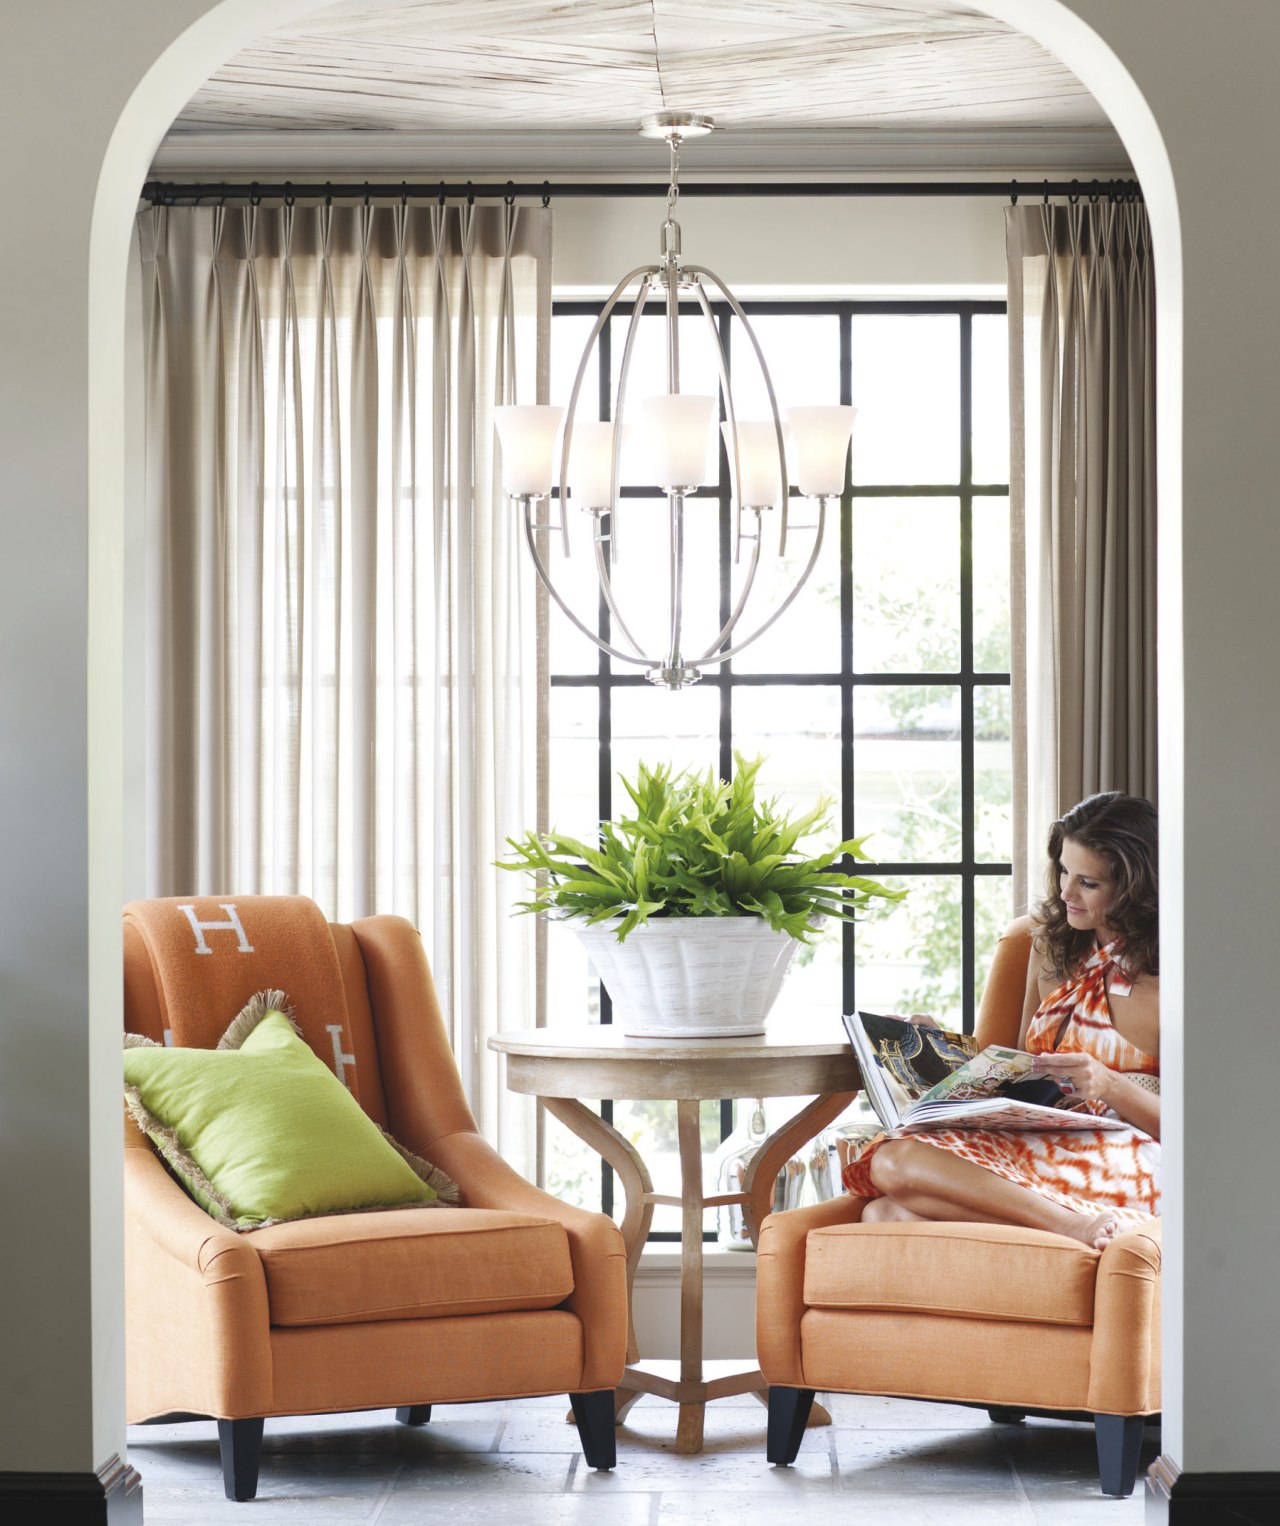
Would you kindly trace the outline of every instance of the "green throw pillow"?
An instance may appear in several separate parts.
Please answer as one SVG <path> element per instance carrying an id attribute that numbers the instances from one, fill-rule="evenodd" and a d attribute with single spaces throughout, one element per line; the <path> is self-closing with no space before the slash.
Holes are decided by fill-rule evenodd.
<path id="1" fill-rule="evenodd" d="M 170 1048 L 127 1034 L 124 1060 L 126 1101 L 133 1117 L 192 1195 L 220 1224 L 241 1231 L 305 1217 L 393 1207 L 428 1207 L 458 1199 L 457 1188 L 444 1174 L 398 1145 L 376 1125 L 293 1027 L 282 992 L 257 996 L 235 1020 L 217 1049 Z"/>

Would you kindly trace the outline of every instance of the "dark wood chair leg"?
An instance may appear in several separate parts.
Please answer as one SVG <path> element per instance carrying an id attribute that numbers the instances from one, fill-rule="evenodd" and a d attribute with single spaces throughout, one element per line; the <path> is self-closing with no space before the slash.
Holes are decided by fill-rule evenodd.
<path id="1" fill-rule="evenodd" d="M 815 1390 L 784 1387 L 771 1387 L 768 1391 L 767 1460 L 772 1464 L 790 1465 L 796 1458 L 814 1400 Z"/>
<path id="2" fill-rule="evenodd" d="M 993 1423 L 1004 1424 L 1024 1424 L 1026 1417 L 1025 1412 L 1017 1409 L 1002 1407 L 990 1407 L 987 1412 L 990 1419 Z"/>
<path id="3" fill-rule="evenodd" d="M 415 1405 L 411 1406 L 397 1407 L 395 1413 L 397 1422 L 403 1425 L 415 1427 L 425 1425 L 430 1421 L 431 1413 L 431 1405 Z"/>
<path id="4" fill-rule="evenodd" d="M 257 1490 L 264 1423 L 262 1418 L 229 1420 L 219 1419 L 217 1423 L 225 1494 L 229 1500 L 241 1502 L 253 1500 Z"/>
<path id="5" fill-rule="evenodd" d="M 1136 1481 L 1145 1420 L 1143 1416 L 1126 1416 L 1095 1414 L 1094 1419 L 1101 1488 L 1104 1495 L 1126 1498 L 1132 1494 Z"/>
<path id="6" fill-rule="evenodd" d="M 589 1467 L 599 1470 L 610 1470 L 616 1466 L 615 1393 L 613 1389 L 568 1395 L 585 1458 Z"/>

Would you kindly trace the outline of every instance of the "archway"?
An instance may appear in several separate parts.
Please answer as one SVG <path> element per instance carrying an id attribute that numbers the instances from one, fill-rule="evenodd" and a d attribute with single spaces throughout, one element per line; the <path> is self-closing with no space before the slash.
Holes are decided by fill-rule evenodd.
<path id="1" fill-rule="evenodd" d="M 118 378 L 124 366 L 120 315 L 132 204 L 156 143 L 183 102 L 214 67 L 255 34 L 322 6 L 314 0 L 183 0 L 138 16 L 138 8 L 119 5 L 121 24 L 131 27 L 135 43 L 153 37 L 147 65 L 112 126 L 97 182 L 91 230 L 88 293 L 89 345 L 88 473 L 90 510 L 86 545 L 89 585 L 90 708 L 86 755 L 77 759 L 89 789 L 88 837 L 91 1048 L 95 1072 L 91 1100 L 94 1155 L 92 1260 L 108 1265 L 118 1257 L 118 1184 L 112 1196 L 108 1175 L 118 1183 L 114 1049 L 104 1041 L 115 1035 L 118 1012 L 118 911 L 120 795 L 118 770 L 90 766 L 89 761 L 119 757 L 120 532 L 123 479 Z M 1107 38 L 1114 30 L 1132 58 L 1136 42 L 1100 0 L 985 0 L 984 10 L 1032 35 L 1068 63 L 1095 93 L 1123 134 L 1147 191 L 1155 233 L 1160 284 L 1162 415 L 1161 510 L 1166 542 L 1176 541 L 1180 523 L 1181 244 L 1172 168 L 1150 109 Z M 1181 690 L 1181 566 L 1171 549 L 1162 570 L 1163 638 L 1162 689 L 1166 820 L 1177 823 L 1181 815 L 1181 714 L 1174 707 Z M 119 1399 L 119 1350 L 107 1341 L 94 1362 L 95 1416 L 92 1439 L 75 1444 L 76 1457 L 123 1449 Z M 1181 907 L 1181 833 L 1166 852 L 1167 903 Z M 94 1305 L 109 1311 L 112 1296 L 109 1278 Z M 1170 1393 L 1169 1417 L 1177 1432 L 1180 1396 Z M 1169 1054 L 1176 1098 L 1178 1051 Z M 83 928 L 70 916 L 66 931 L 78 937 Z"/>

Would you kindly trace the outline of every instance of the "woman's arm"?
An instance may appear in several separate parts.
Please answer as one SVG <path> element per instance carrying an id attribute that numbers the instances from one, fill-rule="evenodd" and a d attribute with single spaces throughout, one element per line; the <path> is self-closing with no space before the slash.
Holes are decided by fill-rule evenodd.
<path id="1" fill-rule="evenodd" d="M 1062 1052 L 1050 1051 L 1037 1056 L 1037 1070 L 1053 1079 L 1072 1097 L 1103 1102 L 1127 1122 L 1158 1139 L 1160 1135 L 1160 1098 L 1120 1072 L 1111 1070 L 1091 1055 L 1080 1052 Z"/>

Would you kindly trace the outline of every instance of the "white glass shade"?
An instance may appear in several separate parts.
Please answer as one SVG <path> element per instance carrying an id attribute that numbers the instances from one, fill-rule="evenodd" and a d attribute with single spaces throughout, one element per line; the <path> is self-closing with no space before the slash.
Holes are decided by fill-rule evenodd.
<path id="1" fill-rule="evenodd" d="M 711 481 L 715 473 L 713 450 L 714 428 L 717 400 L 714 396 L 691 394 L 669 394 L 641 399 L 637 404 L 634 426 L 637 445 L 644 449 L 651 481 L 664 489 L 697 487 Z"/>
<path id="2" fill-rule="evenodd" d="M 797 406 L 785 411 L 794 446 L 794 476 L 800 492 L 807 496 L 837 496 L 843 491 L 846 461 L 856 409 L 845 405 Z"/>
<path id="3" fill-rule="evenodd" d="M 738 500 L 742 507 L 777 507 L 781 496 L 781 477 L 779 465 L 777 429 L 772 421 L 751 421 L 737 420 L 738 447 L 741 469 L 741 483 L 737 482 L 732 427 L 727 421 L 721 424 L 727 457 Z"/>
<path id="4" fill-rule="evenodd" d="M 574 423 L 570 438 L 568 479 L 574 503 L 583 508 L 604 508 L 612 505 L 612 461 L 614 426 L 611 422 L 585 421 Z"/>
<path id="5" fill-rule="evenodd" d="M 494 408 L 494 420 L 502 450 L 503 490 L 512 497 L 540 497 L 551 493 L 556 452 L 556 445 L 565 411 L 564 407 L 548 405 L 501 405 Z"/>

